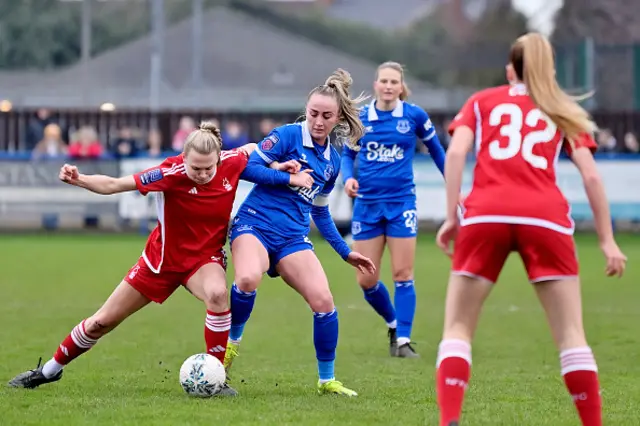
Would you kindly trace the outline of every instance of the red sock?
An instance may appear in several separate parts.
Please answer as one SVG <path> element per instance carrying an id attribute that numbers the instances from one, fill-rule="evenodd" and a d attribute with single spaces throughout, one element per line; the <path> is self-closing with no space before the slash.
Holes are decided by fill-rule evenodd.
<path id="1" fill-rule="evenodd" d="M 62 365 L 66 365 L 74 359 L 86 352 L 97 343 L 98 338 L 92 338 L 87 335 L 85 329 L 85 319 L 82 322 L 73 328 L 71 332 L 62 342 L 59 346 L 54 355 L 55 361 Z"/>
<path id="2" fill-rule="evenodd" d="M 462 407 L 464 398 L 464 394 L 467 387 L 470 376 L 471 354 L 471 347 L 469 343 L 465 341 L 456 339 L 448 339 L 442 341 L 439 346 L 437 362 L 437 399 L 440 412 L 440 426 L 448 426 L 451 421 L 460 421 Z"/>
<path id="3" fill-rule="evenodd" d="M 207 352 L 217 358 L 222 362 L 224 362 L 227 342 L 231 325 L 231 314 L 229 310 L 219 313 L 215 313 L 211 311 L 207 310 L 207 314 L 205 324 L 205 340 L 207 348 Z"/>
<path id="4" fill-rule="evenodd" d="M 572 397 L 579 414 L 583 426 L 602 426 L 602 405 L 599 386 L 596 362 L 590 347 L 582 347 L 562 351 L 560 355 L 562 374 L 567 388 Z"/>

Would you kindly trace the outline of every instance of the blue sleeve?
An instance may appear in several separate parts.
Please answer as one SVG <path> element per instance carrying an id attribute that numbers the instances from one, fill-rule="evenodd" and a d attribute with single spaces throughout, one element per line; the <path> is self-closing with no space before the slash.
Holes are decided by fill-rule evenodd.
<path id="1" fill-rule="evenodd" d="M 338 231 L 330 213 L 328 205 L 320 206 L 313 204 L 311 211 L 311 215 L 317 228 L 322 236 L 341 257 L 346 260 L 351 251 L 351 250 Z"/>
<path id="2" fill-rule="evenodd" d="M 280 161 L 286 154 L 290 144 L 289 131 L 285 128 L 281 127 L 275 129 L 258 144 L 254 152 L 256 154 L 263 159 L 265 164 L 270 164 L 274 161 Z"/>
<path id="3" fill-rule="evenodd" d="M 345 184 L 347 180 L 354 177 L 354 164 L 357 152 L 344 145 L 341 158 L 341 168 L 343 181 Z"/>
<path id="4" fill-rule="evenodd" d="M 265 185 L 288 185 L 290 182 L 290 174 L 282 171 L 271 169 L 261 156 L 257 153 L 257 148 L 250 156 L 246 167 L 239 177 L 242 179 L 254 183 Z"/>
<path id="5" fill-rule="evenodd" d="M 345 261 L 351 250 L 338 231 L 329 211 L 329 196 L 335 185 L 339 170 L 336 170 L 331 180 L 326 183 L 322 191 L 316 197 L 312 205 L 311 214 L 313 220 L 321 235 Z"/>
<path id="6" fill-rule="evenodd" d="M 434 162 L 444 176 L 445 152 L 441 144 L 435 128 L 426 112 L 420 108 L 417 108 L 417 121 L 416 134 L 428 148 L 429 152 L 432 157 Z"/>

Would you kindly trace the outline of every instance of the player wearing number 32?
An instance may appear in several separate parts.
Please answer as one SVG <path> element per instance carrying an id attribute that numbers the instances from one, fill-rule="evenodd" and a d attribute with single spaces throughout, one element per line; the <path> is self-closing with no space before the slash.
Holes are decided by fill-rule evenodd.
<path id="1" fill-rule="evenodd" d="M 426 112 L 418 106 L 406 102 L 409 92 L 401 65 L 394 62 L 385 62 L 378 67 L 374 84 L 376 99 L 362 110 L 360 118 L 367 131 L 360 141 L 360 152 L 344 148 L 341 167 L 347 195 L 355 198 L 352 225 L 354 249 L 371 258 L 379 271 L 385 245 L 389 247 L 394 287 L 394 304 L 390 299 L 389 293 L 378 273 L 371 275 L 357 273 L 357 281 L 364 293 L 365 299 L 384 320 L 388 327 L 390 355 L 395 357 L 414 358 L 418 356 L 411 345 L 411 331 L 416 308 L 416 293 L 414 285 L 414 267 L 416 246 L 417 224 L 416 195 L 413 171 L 413 163 L 417 139 L 427 146 L 434 161 L 440 171 L 444 172 L 445 154 L 433 125 Z M 354 177 L 354 162 L 357 158 L 359 162 L 358 178 Z"/>
<path id="2" fill-rule="evenodd" d="M 592 210 L 601 248 L 607 261 L 606 274 L 620 276 L 624 271 L 626 259 L 615 242 L 605 193 L 592 154 L 596 147 L 591 135 L 596 127 L 585 110 L 561 90 L 556 80 L 552 47 L 545 37 L 536 33 L 529 33 L 517 39 L 511 49 L 507 73 L 510 84 L 477 92 L 467 101 L 449 129 L 453 136 L 447 155 L 445 174 L 447 197 L 447 218 L 437 235 L 437 244 L 450 255 L 449 245 L 454 240 L 452 270 L 446 298 L 444 330 L 437 357 L 437 394 L 441 426 L 458 425 L 464 394 L 470 377 L 471 345 L 482 306 L 498 277 L 509 253 L 517 250 L 544 309 L 559 353 L 562 377 L 572 397 L 583 425 L 600 426 L 602 422 L 597 366 L 583 329 L 578 264 L 573 236 L 574 226 L 567 201 L 556 184 L 556 165 L 561 150 L 565 150 L 581 174 Z M 460 218 L 457 213 L 458 198 L 466 155 L 474 146 L 477 158 L 471 192 L 465 200 Z"/>
<path id="3" fill-rule="evenodd" d="M 160 165 L 130 176 L 115 178 L 107 176 L 81 174 L 75 166 L 64 165 L 60 172 L 60 179 L 69 184 L 105 195 L 137 190 L 143 195 L 153 192 L 157 192 L 158 224 L 149 237 L 143 253 L 108 299 L 96 313 L 79 323 L 61 343 L 54 355 L 45 365 L 18 375 L 9 384 L 14 387 L 32 388 L 59 380 L 65 366 L 95 345 L 97 341 L 133 314 L 151 302 L 162 303 L 182 284 L 197 298 L 203 301 L 206 307 L 204 335 L 207 352 L 223 361 L 231 323 L 225 277 L 226 259 L 223 249 L 239 179 L 266 184 L 288 183 L 292 185 L 308 186 L 308 176 L 247 165 L 249 155 L 256 148 L 254 144 L 230 151 L 221 151 L 222 141 L 219 130 L 212 123 L 204 123 L 187 137 L 182 154 L 168 158 Z M 283 170 L 295 170 L 296 164 L 283 162 L 277 166 Z M 226 385 L 220 394 L 232 396 L 237 392 Z"/>

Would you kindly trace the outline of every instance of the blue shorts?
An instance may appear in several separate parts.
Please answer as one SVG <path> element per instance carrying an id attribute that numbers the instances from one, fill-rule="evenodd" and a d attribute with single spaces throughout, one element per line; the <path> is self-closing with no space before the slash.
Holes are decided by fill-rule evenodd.
<path id="1" fill-rule="evenodd" d="M 397 238 L 405 238 L 416 237 L 417 233 L 417 216 L 416 203 L 415 199 L 404 202 L 392 202 L 384 201 L 363 203 L 360 199 L 356 199 L 353 210 L 352 227 L 352 236 L 355 241 L 369 240 L 382 235 Z"/>
<path id="2" fill-rule="evenodd" d="M 234 219 L 229 232 L 229 241 L 231 245 L 239 235 L 249 234 L 255 236 L 265 248 L 269 257 L 269 267 L 267 274 L 272 278 L 280 276 L 276 271 L 276 266 L 284 257 L 297 252 L 305 250 L 313 250 L 313 245 L 308 236 L 284 237 L 270 229 L 262 224 L 258 224 L 254 221 L 247 220 L 247 218 L 237 215 Z"/>

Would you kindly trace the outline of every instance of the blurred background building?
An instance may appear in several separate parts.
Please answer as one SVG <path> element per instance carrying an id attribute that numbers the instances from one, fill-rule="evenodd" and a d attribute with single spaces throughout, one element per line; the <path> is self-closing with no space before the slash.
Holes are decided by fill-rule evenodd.
<path id="1" fill-rule="evenodd" d="M 308 92 L 339 66 L 348 70 L 354 78 L 354 91 L 370 92 L 377 64 L 391 59 L 406 64 L 413 102 L 428 110 L 446 146 L 445 126 L 473 90 L 504 82 L 504 67 L 511 41 L 531 28 L 549 34 L 555 46 L 559 81 L 572 93 L 596 92 L 587 103 L 602 130 L 597 135 L 602 154 L 638 155 L 640 127 L 640 1 L 617 0 L 329 0 L 0 0 L 0 218 L 5 228 L 40 220 L 51 228 L 74 213 L 87 224 L 112 208 L 115 223 L 139 218 L 147 204 L 134 197 L 110 200 L 65 187 L 57 181 L 57 169 L 63 161 L 80 162 L 86 171 L 119 175 L 181 150 L 186 135 L 203 119 L 215 120 L 221 125 L 227 149 L 260 139 L 276 125 L 296 119 L 301 114 Z"/>

